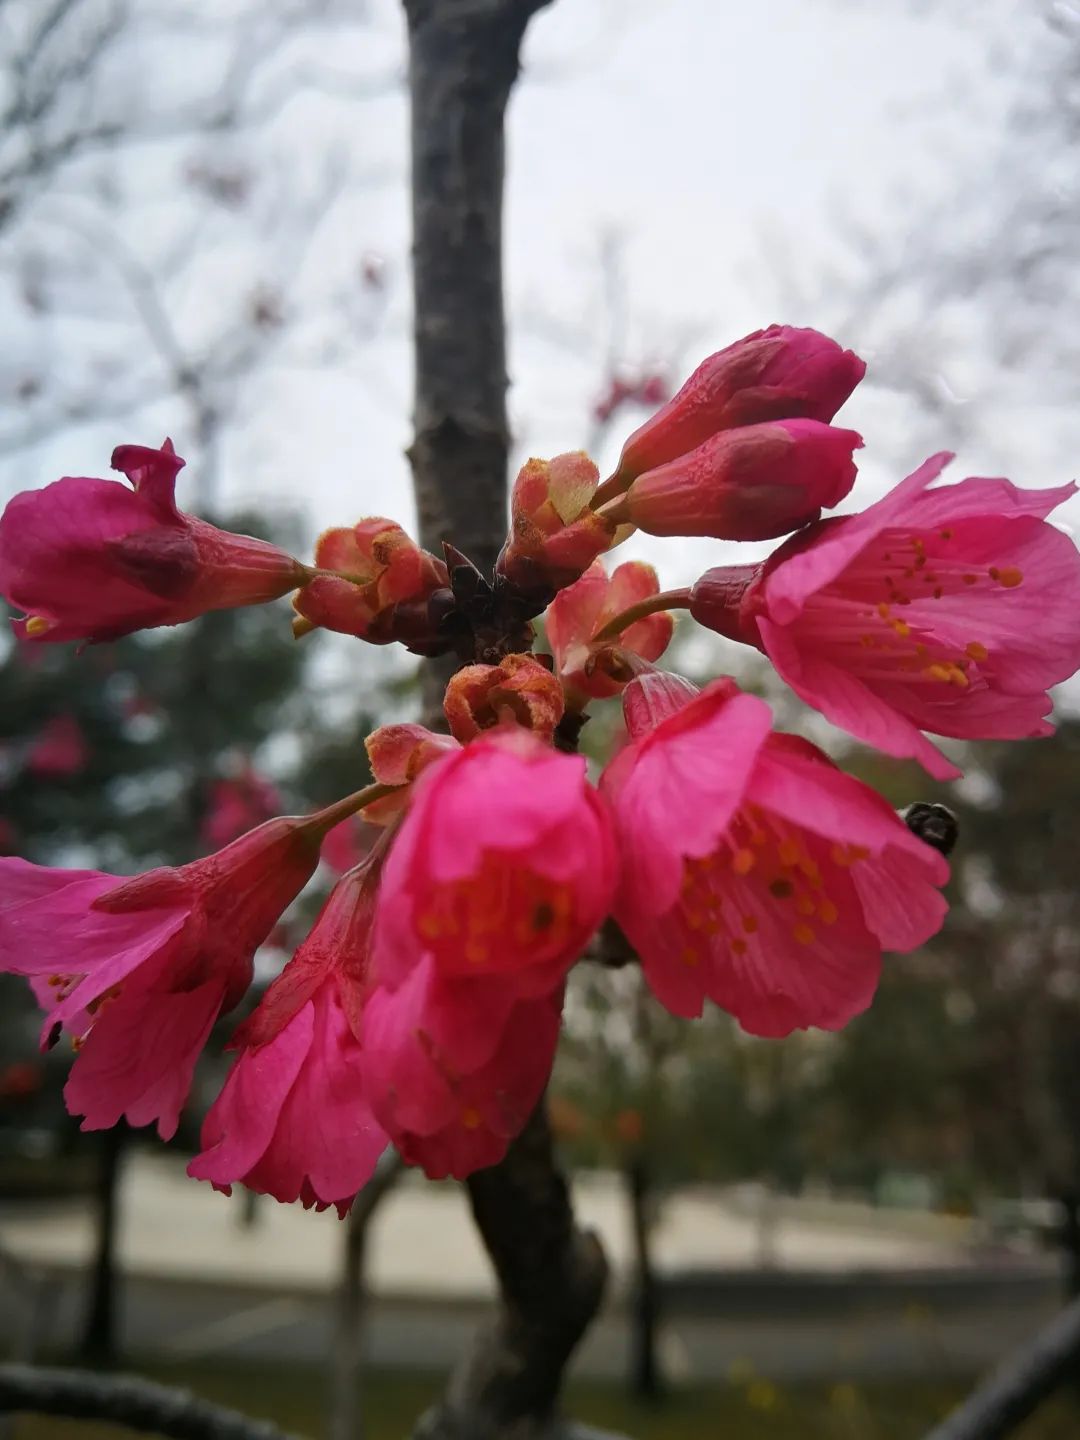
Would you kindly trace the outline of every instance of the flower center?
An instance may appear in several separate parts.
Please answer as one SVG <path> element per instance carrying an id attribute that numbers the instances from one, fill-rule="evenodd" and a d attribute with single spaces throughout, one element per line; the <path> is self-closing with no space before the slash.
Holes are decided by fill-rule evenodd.
<path id="1" fill-rule="evenodd" d="M 768 946 L 768 933 L 781 926 L 798 944 L 809 946 L 816 942 L 820 928 L 835 925 L 841 911 L 828 888 L 837 889 L 835 870 L 846 870 L 870 854 L 864 847 L 835 844 L 827 850 L 819 840 L 752 805 L 738 812 L 717 848 L 708 856 L 684 860 L 680 911 L 688 933 L 680 958 L 689 966 L 697 965 L 716 940 L 723 938 L 734 956 L 744 956 L 754 944 Z"/>
<path id="2" fill-rule="evenodd" d="M 574 922 L 574 893 L 571 887 L 523 866 L 517 856 L 487 851 L 476 874 L 436 886 L 426 893 L 416 922 L 418 932 L 438 958 L 454 968 L 483 967 L 509 969 L 545 960 L 567 946 Z"/>
<path id="3" fill-rule="evenodd" d="M 970 687 L 985 688 L 990 649 L 978 637 L 962 643 L 942 634 L 934 622 L 933 603 L 980 590 L 1013 589 L 1023 583 L 1023 571 L 1012 565 L 977 567 L 955 542 L 954 531 L 946 528 L 921 534 L 887 531 L 835 582 L 809 599 L 801 615 L 808 629 L 827 638 L 830 649 L 843 651 L 843 661 L 866 681 L 890 681 L 966 690 Z M 957 619 L 957 606 L 944 610 L 948 621 Z"/>

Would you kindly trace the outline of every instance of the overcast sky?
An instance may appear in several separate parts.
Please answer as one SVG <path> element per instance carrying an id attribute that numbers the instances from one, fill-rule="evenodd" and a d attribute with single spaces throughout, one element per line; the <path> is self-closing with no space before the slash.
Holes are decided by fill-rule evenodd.
<path id="1" fill-rule="evenodd" d="M 850 0 L 668 0 L 559 0 L 534 20 L 510 116 L 506 242 L 512 417 L 519 458 L 581 446 L 617 319 L 619 351 L 628 362 L 672 364 L 684 372 L 711 350 L 771 320 L 828 327 L 841 305 L 821 277 L 844 257 L 846 214 L 873 230 L 915 224 L 928 199 L 954 185 L 973 157 L 1000 143 L 1003 105 L 991 61 L 993 40 L 1032 20 L 1036 0 L 926 5 L 890 0 L 869 7 Z M 303 502 L 314 529 L 380 512 L 411 521 L 407 465 L 410 392 L 406 106 L 400 85 L 361 105 L 301 96 L 243 157 L 284 195 L 303 188 L 333 151 L 362 177 L 328 216 L 291 300 L 300 307 L 346 307 L 336 288 L 367 251 L 386 261 L 387 297 L 371 338 L 351 349 L 347 363 L 277 370 L 246 391 L 224 453 L 221 491 L 226 504 Z M 189 416 L 174 397 L 145 408 L 119 431 L 115 420 L 62 431 L 2 468 L 7 493 L 67 473 L 102 473 L 113 442 L 173 434 L 181 451 L 192 445 Z M 176 221 L 177 173 L 192 162 L 190 146 L 144 153 L 125 170 L 124 206 L 109 221 L 135 250 L 159 256 Z M 851 503 L 870 498 L 922 458 L 926 441 L 897 405 L 860 391 L 841 418 L 865 433 L 864 484 Z M 261 262 L 256 251 L 209 245 L 200 281 L 175 292 L 178 315 L 195 335 L 212 329 L 224 294 L 251 281 Z M 402 64 L 404 38 L 397 0 L 370 0 L 370 23 L 335 49 L 334 62 L 359 74 L 384 75 Z M 635 548 L 662 563 L 666 579 L 687 578 L 716 545 L 645 542 Z M 138 102 L 152 109 L 166 87 L 185 83 L 167 51 L 144 51 Z M 86 341 L 87 322 L 62 312 L 49 321 L 52 360 Z M 67 277 L 69 309 L 85 312 L 100 281 L 91 255 Z M 41 212 L 49 247 L 69 245 L 69 214 L 62 199 Z M 875 327 L 856 318 L 840 337 L 874 362 Z M 1013 452 L 990 446 L 959 461 L 976 470 L 1002 468 Z M 33 352 L 43 350 L 40 319 L 23 316 L 17 333 Z M 617 306 L 606 300 L 601 253 L 615 257 Z M 962 381 L 945 376 L 960 406 L 971 402 Z M 947 413 L 934 449 L 953 445 Z M 1039 473 L 1013 477 L 1032 484 L 1069 476 Z M 87 332 L 104 346 L 105 327 L 96 319 Z M 608 447 L 640 419 L 628 415 Z"/>

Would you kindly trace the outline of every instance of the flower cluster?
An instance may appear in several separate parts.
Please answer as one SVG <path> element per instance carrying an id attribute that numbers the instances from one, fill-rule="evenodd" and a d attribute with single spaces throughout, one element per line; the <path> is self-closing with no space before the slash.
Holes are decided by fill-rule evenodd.
<path id="1" fill-rule="evenodd" d="M 803 700 L 858 738 L 946 779 L 959 772 L 926 736 L 1019 738 L 1049 733 L 1047 689 L 1080 668 L 1080 554 L 1046 518 L 1075 488 L 1025 492 L 998 478 L 934 485 L 949 457 L 939 454 L 862 513 L 822 519 L 852 488 L 859 435 L 831 423 L 864 374 L 862 361 L 817 332 L 773 326 L 714 354 L 628 442 L 607 481 L 581 451 L 526 463 L 512 489 L 510 534 L 489 578 L 448 543 L 440 560 L 380 516 L 323 534 L 311 567 L 262 542 L 226 533 L 176 509 L 174 450 L 121 446 L 112 461 L 130 482 L 71 478 L 14 499 L 0 520 L 0 591 L 26 614 L 14 626 L 27 643 L 94 642 L 295 591 L 296 634 L 321 626 L 428 656 L 454 652 L 463 663 L 445 690 L 446 735 L 412 724 L 385 725 L 367 740 L 372 786 L 309 816 L 264 819 L 276 797 L 245 775 L 221 793 L 206 839 L 222 847 L 199 861 L 129 879 L 0 859 L 0 968 L 26 976 L 45 1010 L 44 1046 L 67 1031 L 77 1052 L 65 1098 L 89 1129 L 127 1120 L 172 1135 L 212 1025 L 248 991 L 255 953 L 315 871 L 326 838 L 345 867 L 305 941 L 230 1039 L 234 1064 L 206 1119 L 191 1173 L 226 1191 L 233 1184 L 345 1213 L 388 1144 L 431 1176 L 463 1176 L 498 1161 L 541 1097 L 555 1056 L 566 977 L 605 919 L 621 926 L 657 999 L 678 1016 L 699 1015 L 708 999 L 759 1037 L 841 1027 L 871 1003 L 885 951 L 912 951 L 942 926 L 947 860 L 873 792 L 804 740 L 774 731 L 769 706 L 724 678 L 700 688 L 655 666 L 673 636 L 672 609 L 763 652 Z M 688 589 L 663 591 L 651 566 L 629 561 L 608 572 L 601 558 L 635 528 L 657 535 L 786 540 L 761 564 L 712 568 Z M 574 745 L 591 704 L 621 696 L 626 739 L 594 785 Z M 544 611 L 549 653 L 535 653 L 532 619 Z"/>

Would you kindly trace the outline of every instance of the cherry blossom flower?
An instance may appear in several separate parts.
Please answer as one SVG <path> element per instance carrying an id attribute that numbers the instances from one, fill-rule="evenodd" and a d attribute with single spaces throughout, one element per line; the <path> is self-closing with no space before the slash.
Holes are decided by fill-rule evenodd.
<path id="1" fill-rule="evenodd" d="M 509 992 L 522 996 L 547 993 L 562 979 L 607 911 L 616 879 L 615 851 L 604 806 L 586 779 L 584 759 L 555 752 L 523 729 L 494 730 L 431 765 L 414 785 L 410 806 L 385 863 L 377 927 L 376 966 L 379 981 L 391 989 L 402 983 L 423 953 L 430 952 L 441 975 L 462 977 L 499 976 Z"/>
<path id="2" fill-rule="evenodd" d="M 787 542 L 761 566 L 709 571 L 691 591 L 690 611 L 702 624 L 761 648 L 800 697 L 854 736 L 894 756 L 915 758 L 939 780 L 961 773 L 920 731 L 961 738 L 1020 738 L 1050 734 L 1048 689 L 1080 668 L 1080 556 L 1072 539 L 1047 523 L 1045 517 L 1075 492 L 1075 484 L 1044 490 L 1021 490 L 1006 480 L 973 478 L 934 489 L 927 488 L 951 457 L 935 455 L 880 501 L 855 516 L 833 518 Z"/>
<path id="3" fill-rule="evenodd" d="M 307 938 L 229 1043 L 239 1054 L 221 1092 L 203 1123 L 201 1153 L 188 1165 L 188 1173 L 229 1193 L 234 1182 L 287 1203 L 300 1199 L 306 1207 L 335 1205 L 342 1215 L 370 1176 L 388 1140 L 373 1116 L 367 1096 L 360 1036 L 363 1007 L 369 993 L 370 944 L 379 862 L 374 855 L 339 880 Z"/>
<path id="4" fill-rule="evenodd" d="M 0 517 L 0 593 L 28 615 L 12 623 L 18 638 L 32 641 L 111 640 L 143 628 L 178 624 L 210 611 L 267 602 L 305 583 L 311 572 L 297 560 L 267 542 L 225 531 L 177 509 L 174 492 L 177 474 L 184 464 L 167 439 L 159 450 L 126 444 L 113 451 L 112 464 L 129 482 L 69 476 L 37 490 L 15 495 Z"/>
<path id="5" fill-rule="evenodd" d="M 51 869 L 16 858 L 0 858 L 0 970 L 28 976 L 48 1013 L 42 1035 L 50 1045 L 67 1028 L 79 1053 L 64 1092 L 69 1110 L 85 1117 L 83 1129 L 108 1128 L 125 1115 L 134 1126 L 157 1120 L 162 1139 L 174 1134 L 196 1061 L 219 1014 L 234 1007 L 251 983 L 254 953 L 316 869 L 321 837 L 343 814 L 338 805 L 311 816 L 273 819 L 210 856 L 178 868 L 163 867 L 128 880 L 101 872 Z"/>
<path id="6" fill-rule="evenodd" d="M 877 793 L 837 769 L 817 748 L 795 737 L 772 734 L 769 706 L 723 679 L 698 692 L 687 682 L 657 674 L 636 678 L 623 695 L 631 742 L 609 765 L 600 783 L 613 815 L 624 864 L 613 913 L 640 955 L 645 976 L 659 999 L 677 1015 L 700 1015 L 706 997 L 728 1011 L 752 1034 L 780 1037 L 799 1027 L 839 1028 L 869 1005 L 878 981 L 882 949 L 905 951 L 919 946 L 940 928 L 947 908 L 938 888 L 949 876 L 945 858 L 913 835 Z"/>
<path id="7" fill-rule="evenodd" d="M 367 1092 L 377 1117 L 407 1163 L 421 1166 L 430 1178 L 463 1177 L 498 1162 L 539 1101 L 550 1074 L 558 1038 L 562 1004 L 562 986 L 531 1000 L 510 1000 L 507 989 L 490 981 L 447 981 L 439 975 L 434 959 L 429 954 L 394 992 L 378 989 L 365 1007 L 363 1037 Z"/>
<path id="8" fill-rule="evenodd" d="M 627 658 L 635 656 L 648 662 L 657 661 L 669 644 L 674 630 L 672 615 L 663 611 L 644 617 L 622 630 L 616 643 L 606 642 L 594 643 L 593 637 L 611 620 L 634 604 L 660 593 L 658 580 L 654 567 L 636 560 L 619 565 L 609 577 L 600 561 L 595 562 L 576 583 L 558 592 L 547 613 L 547 635 L 553 651 L 557 673 L 574 708 L 582 708 L 588 700 L 616 696 L 631 677 Z"/>
<path id="9" fill-rule="evenodd" d="M 863 444 L 859 434 L 807 419 L 787 419 L 721 431 L 695 449 L 638 476 L 623 495 L 604 505 L 600 513 L 614 523 L 631 525 L 657 536 L 708 536 L 728 540 L 757 540 L 777 537 L 818 518 L 821 509 L 834 507 L 849 493 L 857 474 L 852 452 Z"/>

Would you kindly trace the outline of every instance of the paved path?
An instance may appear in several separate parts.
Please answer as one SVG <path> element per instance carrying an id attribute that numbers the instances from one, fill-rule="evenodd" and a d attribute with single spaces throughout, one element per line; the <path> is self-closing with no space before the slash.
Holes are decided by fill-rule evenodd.
<path id="1" fill-rule="evenodd" d="M 137 1152 L 128 1163 L 122 1194 L 121 1257 L 129 1275 L 263 1286 L 276 1292 L 324 1292 L 335 1283 L 343 1231 L 334 1212 L 317 1214 L 262 1199 L 253 1227 L 243 1228 L 239 1195 L 227 1198 L 184 1176 L 182 1165 L 171 1156 Z M 490 1293 L 489 1271 L 460 1186 L 430 1183 L 410 1175 L 399 1184 L 374 1217 L 370 1250 L 372 1286 L 376 1292 L 403 1297 L 475 1298 Z M 899 1212 L 891 1216 L 865 1207 L 799 1204 L 780 1217 L 772 1251 L 777 1268 L 805 1271 L 884 1270 L 966 1267 L 974 1261 L 970 1229 L 964 1222 Z M 663 1271 L 756 1269 L 762 1239 L 758 1215 L 733 1192 L 686 1190 L 662 1206 L 656 1240 L 656 1264 Z M 9 1205 L 0 1208 L 0 1246 L 27 1262 L 48 1267 L 80 1267 L 89 1259 L 93 1224 L 85 1200 Z M 625 1275 L 630 1248 L 625 1200 L 614 1176 L 589 1176 L 575 1186 L 575 1202 L 581 1222 L 599 1231 L 617 1276 Z"/>
<path id="2" fill-rule="evenodd" d="M 686 1191 L 665 1205 L 656 1241 L 660 1272 L 685 1278 L 671 1293 L 660 1347 L 671 1376 L 706 1381 L 753 1373 L 778 1381 L 811 1377 L 843 1382 L 883 1375 L 970 1374 L 996 1360 L 1045 1321 L 1058 1303 L 1052 1266 L 979 1250 L 967 1225 L 931 1217 L 802 1202 L 780 1216 L 773 1252 L 783 1268 L 763 1273 L 753 1267 L 761 1234 L 754 1208 L 734 1192 Z M 123 1192 L 124 1335 L 129 1354 L 185 1360 L 225 1356 L 323 1364 L 332 1339 L 332 1296 L 344 1233 L 336 1217 L 263 1201 L 252 1229 L 241 1226 L 241 1205 L 189 1180 L 171 1156 L 138 1153 L 129 1161 Z M 460 1354 L 490 1295 L 489 1273 L 459 1188 L 406 1177 L 375 1218 L 371 1247 L 373 1297 L 367 1331 L 368 1356 L 374 1364 L 444 1369 Z M 40 1325 L 55 1346 L 78 1334 L 92 1229 L 85 1201 L 0 1206 L 0 1247 L 25 1269 L 48 1278 L 30 1291 L 47 1302 Z M 613 1178 L 598 1176 L 577 1185 L 578 1214 L 601 1233 L 615 1270 L 614 1301 L 591 1331 L 575 1363 L 581 1373 L 617 1378 L 623 1373 L 628 1346 L 625 1308 L 617 1302 L 626 1277 L 628 1231 L 621 1192 Z M 0 1268 L 0 1349 L 10 1350 L 26 1338 L 33 1307 Z M 935 1274 L 920 1291 L 917 1271 Z"/>

